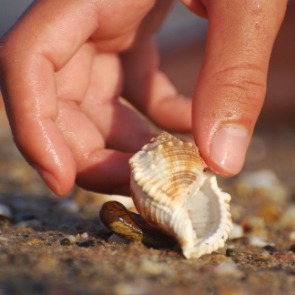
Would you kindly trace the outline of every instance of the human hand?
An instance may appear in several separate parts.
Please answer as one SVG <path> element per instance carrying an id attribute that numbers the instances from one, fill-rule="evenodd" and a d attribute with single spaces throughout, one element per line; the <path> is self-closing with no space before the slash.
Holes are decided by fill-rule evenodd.
<path id="1" fill-rule="evenodd" d="M 190 102 L 180 98 L 171 84 L 157 69 L 157 55 L 153 42 L 148 37 L 166 9 L 161 0 L 137 31 L 142 20 L 155 2 L 147 1 L 142 4 L 124 3 L 123 7 L 105 7 L 97 0 L 89 6 L 81 1 L 58 1 L 39 1 L 5 40 L 1 58 L 2 84 L 6 99 L 7 108 L 17 145 L 27 158 L 37 169 L 47 184 L 58 194 L 64 194 L 72 187 L 75 177 L 79 184 L 88 188 L 108 190 L 113 187 L 121 187 L 129 181 L 127 159 L 150 135 L 144 121 L 116 100 L 121 90 L 123 66 L 125 93 L 130 102 L 161 126 L 179 131 L 188 131 L 190 127 Z M 287 1 L 226 1 L 182 1 L 196 13 L 209 17 L 209 30 L 207 48 L 202 70 L 199 77 L 194 98 L 193 115 L 194 136 L 202 154 L 210 168 L 223 175 L 232 175 L 238 172 L 242 166 L 249 141 L 265 94 L 268 63 L 273 43 L 283 17 Z M 126 133 L 135 127 L 133 140 L 126 139 Z M 117 53 L 129 49 L 119 61 Z M 132 45 L 134 37 L 139 35 L 140 39 Z M 89 74 L 93 67 L 88 65 L 96 64 L 94 73 Z M 95 110 L 106 116 L 96 117 Z M 115 116 L 123 107 L 122 116 Z M 121 134 L 114 126 L 120 125 Z M 38 138 L 36 146 L 31 144 Z M 17 88 L 13 83 L 18 80 Z M 117 148 L 110 151 L 107 147 Z M 26 45 L 20 48 L 18 44 Z M 156 14 L 157 10 L 163 13 Z"/>
<path id="2" fill-rule="evenodd" d="M 129 105 L 118 98 L 123 90 L 131 104 L 147 115 L 160 126 L 178 131 L 189 131 L 191 126 L 190 101 L 179 96 L 169 81 L 158 69 L 158 57 L 152 34 L 158 26 L 172 1 L 124 1 L 92 1 L 42 0 L 35 3 L 6 37 L 2 41 L 0 56 L 1 86 L 7 111 L 16 144 L 25 157 L 39 173 L 48 186 L 57 194 L 63 195 L 67 194 L 75 182 L 88 189 L 116 193 L 128 192 L 129 173 L 128 158 L 150 139 L 151 133 L 148 123 Z"/>
<path id="3" fill-rule="evenodd" d="M 203 157 L 210 168 L 225 176 L 230 176 L 239 172 L 242 167 L 249 142 L 265 96 L 269 61 L 273 44 L 285 14 L 287 0 L 276 0 L 272 1 L 264 0 L 247 1 L 241 0 L 202 0 L 198 1 L 182 0 L 184 4 L 197 14 L 208 18 L 208 31 L 205 55 L 201 71 L 197 83 L 193 103 L 193 134 Z"/>

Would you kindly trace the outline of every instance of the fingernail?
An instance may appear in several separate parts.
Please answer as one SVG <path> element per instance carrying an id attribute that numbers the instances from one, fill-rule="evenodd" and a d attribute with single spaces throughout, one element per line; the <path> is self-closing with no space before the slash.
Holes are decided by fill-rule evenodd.
<path id="1" fill-rule="evenodd" d="M 60 195 L 60 186 L 58 182 L 54 176 L 50 173 L 46 171 L 42 170 L 38 170 L 38 172 L 43 180 L 52 191 L 58 195 Z"/>
<path id="2" fill-rule="evenodd" d="M 213 137 L 210 150 L 210 156 L 212 161 L 229 174 L 234 174 L 238 173 L 241 169 L 243 165 L 250 138 L 249 132 L 244 126 L 238 125 L 230 124 L 232 125 L 225 125 L 219 129 Z"/>

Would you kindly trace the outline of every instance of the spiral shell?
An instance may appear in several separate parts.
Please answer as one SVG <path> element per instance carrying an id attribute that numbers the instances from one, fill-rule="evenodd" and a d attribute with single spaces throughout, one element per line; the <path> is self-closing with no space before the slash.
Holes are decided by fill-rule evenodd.
<path id="1" fill-rule="evenodd" d="M 209 254 L 223 246 L 232 227 L 229 203 L 231 198 L 229 194 L 221 191 L 217 185 L 216 176 L 205 170 L 205 164 L 198 151 L 197 147 L 192 143 L 183 141 L 167 133 L 163 132 L 144 147 L 130 159 L 131 173 L 131 188 L 133 201 L 139 213 L 153 226 L 176 238 L 186 258 L 197 258 L 205 254 Z"/>

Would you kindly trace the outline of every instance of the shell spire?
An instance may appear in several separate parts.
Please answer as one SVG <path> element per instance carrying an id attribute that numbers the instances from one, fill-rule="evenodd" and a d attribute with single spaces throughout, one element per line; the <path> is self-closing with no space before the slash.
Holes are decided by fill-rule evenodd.
<path id="1" fill-rule="evenodd" d="M 229 194 L 221 191 L 217 184 L 216 175 L 204 170 L 206 166 L 200 155 L 197 147 L 192 142 L 185 142 L 163 131 L 159 136 L 146 145 L 130 159 L 131 173 L 131 188 L 133 201 L 139 213 L 153 226 L 176 238 L 186 258 L 197 258 L 205 254 L 209 254 L 223 246 L 232 227 L 229 203 L 231 198 Z"/>

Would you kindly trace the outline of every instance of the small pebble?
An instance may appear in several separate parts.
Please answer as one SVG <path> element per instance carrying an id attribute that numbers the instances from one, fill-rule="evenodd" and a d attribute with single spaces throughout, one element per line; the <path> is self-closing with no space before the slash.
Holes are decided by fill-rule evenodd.
<path id="1" fill-rule="evenodd" d="M 87 232 L 83 232 L 85 233 L 80 234 L 80 238 L 83 239 L 88 239 L 89 237 L 88 233 Z"/>
<path id="2" fill-rule="evenodd" d="M 277 250 L 274 246 L 270 245 L 266 245 L 262 248 L 271 254 L 277 251 Z"/>
<path id="3" fill-rule="evenodd" d="M 265 237 L 261 236 L 251 236 L 249 240 L 250 244 L 250 245 L 262 248 L 268 245 L 273 245 L 267 241 Z"/>
<path id="4" fill-rule="evenodd" d="M 244 231 L 242 226 L 238 224 L 235 224 L 234 222 L 233 227 L 230 233 L 229 234 L 229 240 L 242 238 L 244 235 Z"/>
<path id="5" fill-rule="evenodd" d="M 72 244 L 77 243 L 78 246 L 83 247 L 87 247 L 94 246 L 90 244 L 95 241 L 91 240 L 89 240 L 89 236 L 87 232 L 83 232 L 85 233 L 74 235 L 68 235 L 59 242 L 63 245 L 68 245 Z M 85 243 L 85 244 L 82 243 L 86 242 Z"/>
<path id="6" fill-rule="evenodd" d="M 93 240 L 85 240 L 87 241 L 82 241 L 77 244 L 79 248 L 80 247 L 84 247 L 86 248 L 95 246 L 95 241 Z"/>
<path id="7" fill-rule="evenodd" d="M 64 246 L 68 246 L 71 245 L 71 241 L 67 238 L 64 238 L 60 240 L 60 245 Z"/>
<path id="8" fill-rule="evenodd" d="M 232 248 L 228 248 L 227 250 L 226 248 L 226 256 L 228 257 L 232 257 L 237 256 L 238 253 L 237 250 Z"/>
<path id="9" fill-rule="evenodd" d="M 141 271 L 147 274 L 157 276 L 167 272 L 168 271 L 166 266 L 164 264 L 157 262 L 151 261 L 147 259 L 143 259 L 140 266 L 140 271 Z"/>
<path id="10" fill-rule="evenodd" d="M 243 273 L 238 269 L 235 263 L 231 262 L 222 262 L 215 268 L 215 272 L 219 275 L 228 275 L 237 277 L 241 277 Z"/>
<path id="11" fill-rule="evenodd" d="M 260 262 L 267 261 L 271 259 L 271 256 L 269 252 L 265 251 L 263 251 L 263 252 L 259 254 L 255 257 L 255 261 Z"/>
<path id="12" fill-rule="evenodd" d="M 71 243 L 75 243 L 77 240 L 77 238 L 73 235 L 67 235 L 66 237 Z"/>

